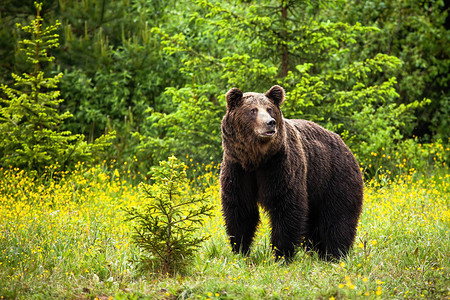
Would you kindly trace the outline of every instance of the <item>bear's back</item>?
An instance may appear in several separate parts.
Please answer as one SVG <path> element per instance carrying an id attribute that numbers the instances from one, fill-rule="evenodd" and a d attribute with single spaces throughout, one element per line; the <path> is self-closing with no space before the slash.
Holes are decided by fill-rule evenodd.
<path id="1" fill-rule="evenodd" d="M 334 155 L 339 155 L 336 150 L 349 149 L 344 143 L 339 135 L 330 131 L 315 123 L 310 121 L 299 119 L 285 119 L 285 121 L 296 129 L 300 136 L 305 152 L 309 157 L 311 159 L 316 159 L 320 160 L 333 158 Z"/>
<path id="2" fill-rule="evenodd" d="M 341 180 L 345 178 L 359 182 L 361 175 L 358 164 L 354 156 L 338 134 L 332 132 L 313 122 L 299 119 L 285 119 L 286 122 L 292 126 L 298 131 L 306 158 L 307 162 L 307 169 L 308 195 L 319 193 L 330 184 L 331 181 L 337 180 Z"/>

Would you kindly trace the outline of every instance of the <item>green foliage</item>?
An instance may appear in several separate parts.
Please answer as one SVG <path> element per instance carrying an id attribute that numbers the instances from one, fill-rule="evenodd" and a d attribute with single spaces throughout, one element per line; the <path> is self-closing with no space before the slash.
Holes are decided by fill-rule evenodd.
<path id="1" fill-rule="evenodd" d="M 215 86 L 207 84 L 201 85 L 194 84 L 192 85 L 186 85 L 182 88 L 178 89 L 174 88 L 169 88 L 165 91 L 164 96 L 170 99 L 173 107 L 170 113 L 158 112 L 150 108 L 147 112 L 149 116 L 143 124 L 141 133 L 134 133 L 134 136 L 140 140 L 137 153 L 137 157 L 144 157 L 152 162 L 159 160 L 164 156 L 168 156 L 172 154 L 179 156 L 183 156 L 187 153 L 198 162 L 207 163 L 211 161 L 221 161 L 221 139 L 220 122 L 225 111 L 223 106 L 219 105 L 215 96 L 217 89 Z"/>
<path id="2" fill-rule="evenodd" d="M 363 59 L 371 56 L 375 53 L 380 52 L 397 57 L 403 62 L 402 66 L 393 73 L 399 79 L 396 88 L 399 96 L 396 102 L 405 105 L 426 98 L 431 100 L 428 104 L 415 110 L 417 120 L 414 124 L 413 133 L 425 140 L 430 141 L 432 136 L 447 138 L 450 134 L 448 103 L 450 96 L 448 88 L 449 84 L 450 50 L 447 46 L 450 42 L 450 38 L 448 18 L 448 7 L 443 0 L 427 0 L 423 1 L 407 0 L 399 0 L 391 1 L 375 0 L 365 1 L 352 0 L 340 2 L 339 9 L 333 11 L 332 18 L 351 23 L 359 22 L 367 26 L 375 26 L 379 29 L 366 37 L 366 42 L 355 45 L 355 49 Z"/>
<path id="3" fill-rule="evenodd" d="M 41 9 L 41 4 L 36 3 L 37 16 L 28 26 L 16 25 L 32 38 L 20 41 L 21 49 L 25 54 L 27 62 L 31 64 L 32 68 L 31 72 L 20 75 L 12 73 L 16 88 L 11 88 L 4 84 L 1 85 L 1 89 L 7 98 L 1 98 L 2 105 L 0 109 L 0 151 L 1 155 L 0 164 L 4 166 L 12 166 L 43 172 L 46 166 L 58 165 L 64 169 L 73 165 L 80 161 L 91 160 L 91 151 L 101 149 L 106 145 L 108 137 L 104 137 L 94 145 L 88 145 L 83 141 L 83 135 L 72 135 L 70 131 L 61 131 L 61 124 L 72 115 L 68 112 L 60 113 L 57 108 L 64 100 L 60 98 L 60 93 L 57 86 L 62 76 L 62 72 L 49 78 L 41 69 L 41 65 L 53 61 L 54 57 L 48 53 L 48 49 L 59 47 L 58 34 L 54 33 L 60 24 L 59 22 L 51 26 L 43 27 L 43 20 L 40 15 Z"/>
<path id="4" fill-rule="evenodd" d="M 180 55 L 184 66 L 180 69 L 186 77 L 194 82 L 196 87 L 203 86 L 213 95 L 219 92 L 218 102 L 193 101 L 195 97 L 180 102 L 180 96 L 187 88 L 191 89 L 193 85 L 187 84 L 177 90 L 171 87 L 165 93 L 174 104 L 168 113 L 160 114 L 153 112 L 147 120 L 152 128 L 158 127 L 159 134 L 147 134 L 149 143 L 174 152 L 188 149 L 206 160 L 210 158 L 220 160 L 220 153 L 211 152 L 206 158 L 196 142 L 211 145 L 220 145 L 213 136 L 203 135 L 201 140 L 189 128 L 202 128 L 206 133 L 218 131 L 224 106 L 223 95 L 229 87 L 237 86 L 246 91 L 264 92 L 274 83 L 284 86 L 287 92 L 287 99 L 282 107 L 285 117 L 307 119 L 318 123 L 340 134 L 362 162 L 367 163 L 366 170 L 371 177 L 379 166 L 370 154 L 385 149 L 397 151 L 405 137 L 409 136 L 414 128 L 416 110 L 429 104 L 429 100 L 413 101 L 404 104 L 397 102 L 399 95 L 396 91 L 397 79 L 393 76 L 403 63 L 396 57 L 376 52 L 362 58 L 356 50 L 357 46 L 379 29 L 356 23 L 352 25 L 338 21 L 331 22 L 326 14 L 322 17 L 314 15 L 324 12 L 328 13 L 333 7 L 321 8 L 294 2 L 266 3 L 227 3 L 211 1 L 198 1 L 199 9 L 191 13 L 191 22 L 204 30 L 197 29 L 199 34 L 169 33 L 161 28 L 152 29 L 161 36 L 163 49 L 167 55 Z M 193 118 L 186 110 L 206 112 Z M 204 42 L 212 46 L 208 48 L 203 47 Z M 171 143 L 172 138 L 179 143 Z M 146 145 L 145 149 L 155 149 Z M 309 15 L 315 16 L 312 20 Z"/>
<path id="5" fill-rule="evenodd" d="M 104 1 L 100 0 L 72 1 L 45 1 L 45 12 L 47 20 L 61 19 L 62 47 L 52 49 L 54 63 L 63 73 L 60 84 L 61 96 L 67 100 L 59 104 L 60 108 L 72 112 L 74 117 L 64 119 L 61 129 L 84 135 L 90 142 L 107 131 L 115 130 L 117 135 L 106 155 L 127 168 L 135 176 L 146 175 L 151 167 L 172 154 L 182 157 L 187 154 L 197 162 L 221 161 L 220 121 L 225 109 L 224 95 L 229 88 L 238 87 L 245 91 L 264 92 L 275 83 L 284 86 L 288 96 L 283 108 L 286 117 L 310 119 L 340 134 L 365 166 L 368 175 L 372 176 L 380 166 L 370 153 L 397 152 L 409 147 L 411 142 L 431 142 L 438 138 L 447 143 L 448 132 L 449 68 L 447 11 L 442 0 L 412 1 L 353 0 L 331 1 L 239 1 L 199 0 L 195 1 L 127 0 Z M 28 4 L 7 1 L 1 3 L 0 34 L 0 75 L 6 83 L 12 80 L 5 70 L 23 70 L 23 57 L 14 53 L 14 40 L 19 35 L 11 25 L 24 17 L 15 11 L 30 12 Z"/>
<path id="6" fill-rule="evenodd" d="M 168 12 L 175 1 L 162 1 L 126 0 L 112 1 L 91 0 L 82 2 L 72 1 L 61 1 L 62 15 L 65 21 L 63 34 L 65 50 L 58 55 L 65 75 L 61 83 L 61 91 L 67 101 L 64 107 L 73 112 L 74 117 L 65 124 L 65 128 L 74 132 L 82 133 L 91 141 L 106 131 L 114 130 L 117 134 L 112 146 L 107 152 L 108 157 L 122 164 L 127 162 L 127 169 L 139 178 L 139 173 L 146 175 L 150 167 L 167 158 L 171 153 L 155 156 L 154 148 L 144 149 L 139 133 L 146 130 L 143 124 L 150 110 L 162 113 L 170 109 L 170 103 L 166 103 L 163 93 L 166 87 L 179 85 L 180 80 L 176 62 L 170 58 L 163 56 L 158 37 L 151 33 L 151 28 L 160 24 L 172 24 L 175 20 L 165 21 L 169 17 Z M 139 164 L 135 162 L 135 157 L 139 158 Z"/>
<path id="7" fill-rule="evenodd" d="M 143 211 L 136 208 L 128 208 L 129 220 L 134 220 L 136 224 L 133 236 L 133 241 L 143 252 L 138 261 L 142 270 L 171 275 L 181 272 L 190 264 L 192 258 L 202 242 L 206 240 L 207 236 L 199 236 L 197 232 L 204 222 L 205 217 L 211 215 L 212 205 L 207 203 L 210 195 L 203 191 L 194 191 L 188 192 L 188 181 L 186 177 L 186 165 L 178 160 L 175 156 L 170 156 L 167 161 L 160 161 L 160 167 L 153 167 L 152 185 L 141 183 L 140 188 L 147 202 Z"/>

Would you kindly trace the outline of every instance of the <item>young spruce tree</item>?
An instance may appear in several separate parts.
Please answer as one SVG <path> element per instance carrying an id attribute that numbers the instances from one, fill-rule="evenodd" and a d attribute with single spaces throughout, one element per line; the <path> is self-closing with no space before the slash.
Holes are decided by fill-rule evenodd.
<path id="1" fill-rule="evenodd" d="M 175 156 L 170 156 L 167 161 L 160 161 L 160 167 L 153 167 L 152 185 L 142 183 L 140 187 L 147 200 L 145 208 L 141 211 L 136 208 L 126 210 L 129 215 L 129 220 L 134 220 L 135 224 L 133 239 L 135 244 L 143 251 L 138 261 L 139 267 L 144 271 L 150 271 L 168 276 L 183 271 L 202 242 L 208 238 L 197 233 L 206 216 L 210 216 L 213 206 L 207 203 L 209 196 L 208 192 L 195 190 L 189 187 L 189 183 L 186 174 L 186 165 L 178 160 Z"/>
<path id="2" fill-rule="evenodd" d="M 60 24 L 57 20 L 54 25 L 44 27 L 41 15 L 41 4 L 35 2 L 37 13 L 36 18 L 27 26 L 17 24 L 18 28 L 25 32 L 30 38 L 26 38 L 19 42 L 21 49 L 25 54 L 27 62 L 31 65 L 30 72 L 20 75 L 12 73 L 12 77 L 16 81 L 13 88 L 1 83 L 0 90 L 4 94 L 0 94 L 0 166 L 7 167 L 11 166 L 36 171 L 40 174 L 44 171 L 46 166 L 54 165 L 64 169 L 77 162 L 91 159 L 91 152 L 96 149 L 103 148 L 107 143 L 109 136 L 103 137 L 94 143 L 89 145 L 84 141 L 84 135 L 74 135 L 69 131 L 59 130 L 65 119 L 71 117 L 70 112 L 59 113 L 58 105 L 65 100 L 60 98 L 60 92 L 57 88 L 63 73 L 48 77 L 41 68 L 55 59 L 47 50 L 60 46 L 58 42 L 59 35 L 55 32 Z"/>

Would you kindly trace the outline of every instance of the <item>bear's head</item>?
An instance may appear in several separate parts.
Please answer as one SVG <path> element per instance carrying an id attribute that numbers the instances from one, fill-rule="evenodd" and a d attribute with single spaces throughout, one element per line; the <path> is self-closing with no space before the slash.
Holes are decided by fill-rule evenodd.
<path id="1" fill-rule="evenodd" d="M 234 160 L 241 163 L 244 168 L 248 165 L 256 166 L 263 160 L 278 150 L 281 143 L 283 132 L 283 118 L 280 107 L 283 102 L 285 97 L 285 93 L 282 87 L 275 85 L 264 94 L 256 93 L 243 93 L 237 88 L 233 88 L 228 91 L 226 95 L 227 107 L 227 112 L 222 122 L 222 134 L 224 151 Z"/>

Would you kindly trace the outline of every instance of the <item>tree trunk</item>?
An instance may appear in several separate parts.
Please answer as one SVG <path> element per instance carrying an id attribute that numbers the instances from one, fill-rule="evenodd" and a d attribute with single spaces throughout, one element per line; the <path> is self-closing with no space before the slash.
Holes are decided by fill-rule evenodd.
<path id="1" fill-rule="evenodd" d="M 284 77 L 287 75 L 288 71 L 289 56 L 287 40 L 287 31 L 286 26 L 288 10 L 287 4 L 285 0 L 281 0 L 281 19 L 282 29 L 281 34 L 282 38 L 281 45 L 281 70 L 280 77 Z"/>

